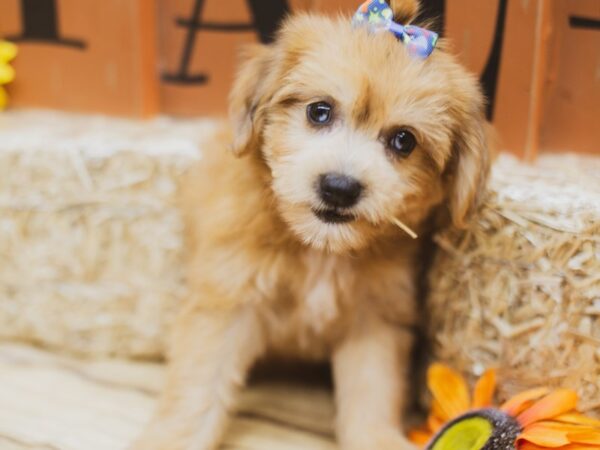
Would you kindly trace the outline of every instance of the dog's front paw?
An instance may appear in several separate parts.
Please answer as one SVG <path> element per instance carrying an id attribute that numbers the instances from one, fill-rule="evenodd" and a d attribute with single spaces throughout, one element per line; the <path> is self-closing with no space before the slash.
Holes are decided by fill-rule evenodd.
<path id="1" fill-rule="evenodd" d="M 129 450 L 176 450 L 171 445 L 173 441 L 155 437 L 154 433 L 149 435 L 145 433 L 145 434 L 141 436 L 126 449 Z M 177 450 L 183 450 L 180 446 Z"/>
<path id="2" fill-rule="evenodd" d="M 400 432 L 396 430 L 390 430 L 386 429 L 377 431 L 369 431 L 362 433 L 357 433 L 354 439 L 350 438 L 344 439 L 341 445 L 341 450 L 418 450 L 418 448 L 413 444 Z"/>
<path id="3" fill-rule="evenodd" d="M 173 436 L 169 436 L 163 433 L 153 432 L 146 432 L 138 438 L 135 442 L 128 447 L 128 450 L 192 450 L 186 447 L 181 437 Z"/>
<path id="4" fill-rule="evenodd" d="M 153 437 L 144 434 L 134 441 L 126 450 L 168 450 L 167 442 L 161 442 Z"/>
<path id="5" fill-rule="evenodd" d="M 405 437 L 400 433 L 395 434 L 397 435 L 392 435 L 379 439 L 376 446 L 372 448 L 380 450 L 418 450 L 418 448 Z"/>
<path id="6" fill-rule="evenodd" d="M 128 450 L 209 450 L 209 448 L 200 448 L 194 445 L 191 433 L 188 432 L 180 427 L 173 426 L 167 422 L 154 422 L 148 426 L 137 440 L 131 444 Z"/>

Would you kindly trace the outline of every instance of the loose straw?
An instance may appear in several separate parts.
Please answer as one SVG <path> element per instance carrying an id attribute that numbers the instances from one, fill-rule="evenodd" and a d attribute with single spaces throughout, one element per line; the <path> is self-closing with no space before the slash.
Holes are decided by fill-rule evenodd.
<path id="1" fill-rule="evenodd" d="M 396 217 L 393 217 L 389 219 L 397 226 L 404 231 L 413 239 L 417 239 L 418 235 L 409 227 L 404 223 Z"/>

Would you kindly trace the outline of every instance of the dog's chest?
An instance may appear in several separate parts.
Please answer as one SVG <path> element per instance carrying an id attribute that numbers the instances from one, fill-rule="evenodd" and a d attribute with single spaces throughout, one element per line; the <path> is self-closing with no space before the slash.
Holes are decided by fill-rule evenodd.
<path id="1" fill-rule="evenodd" d="M 351 301 L 352 268 L 348 262 L 342 258 L 314 251 L 306 251 L 296 256 L 287 268 L 278 297 L 264 309 L 264 314 L 267 319 L 269 334 L 274 345 L 289 352 L 295 348 L 302 353 L 306 351 L 314 355 L 322 355 L 331 335 L 343 324 L 345 311 L 347 302 Z"/>
<path id="2" fill-rule="evenodd" d="M 312 328 L 315 332 L 320 333 L 338 317 L 339 313 L 341 297 L 341 284 L 349 271 L 347 265 L 336 257 L 318 252 L 308 252 L 303 256 L 304 270 L 304 282 L 300 284 L 301 287 L 297 304 L 308 326 Z"/>

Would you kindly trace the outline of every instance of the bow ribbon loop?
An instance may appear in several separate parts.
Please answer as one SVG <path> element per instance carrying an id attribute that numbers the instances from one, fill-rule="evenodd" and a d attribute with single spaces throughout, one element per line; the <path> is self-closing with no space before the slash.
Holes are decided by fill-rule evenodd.
<path id="1" fill-rule="evenodd" d="M 438 39 L 438 34 L 427 29 L 412 25 L 402 25 L 393 21 L 393 11 L 385 0 L 368 0 L 361 5 L 353 17 L 353 26 L 367 26 L 372 32 L 387 31 L 392 32 L 398 39 L 404 43 L 411 55 L 424 59 L 431 55 L 436 46 Z"/>

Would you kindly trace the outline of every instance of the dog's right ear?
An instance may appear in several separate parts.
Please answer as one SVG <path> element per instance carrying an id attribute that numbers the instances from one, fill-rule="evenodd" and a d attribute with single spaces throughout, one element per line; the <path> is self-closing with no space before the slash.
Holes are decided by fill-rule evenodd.
<path id="1" fill-rule="evenodd" d="M 420 4 L 418 0 L 391 0 L 390 3 L 394 16 L 394 20 L 399 23 L 404 25 L 409 23 L 413 21 L 417 16 L 420 8 Z"/>
<path id="2" fill-rule="evenodd" d="M 265 108 L 263 104 L 268 84 L 269 63 L 271 50 L 267 45 L 254 45 L 247 48 L 243 55 L 243 62 L 235 81 L 230 96 L 230 116 L 234 129 L 234 139 L 232 145 L 232 151 L 237 156 L 242 156 L 261 146 L 262 142 L 262 130 L 264 123 Z"/>

